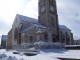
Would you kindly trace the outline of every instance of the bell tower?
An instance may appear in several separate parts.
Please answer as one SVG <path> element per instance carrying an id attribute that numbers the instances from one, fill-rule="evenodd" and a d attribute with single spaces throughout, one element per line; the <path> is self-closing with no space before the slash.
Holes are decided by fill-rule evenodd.
<path id="1" fill-rule="evenodd" d="M 54 0 L 38 0 L 38 10 L 39 14 L 38 21 L 40 23 L 48 28 L 52 28 L 51 29 L 54 37 L 55 34 L 58 38 L 59 37 L 59 33 L 58 35 L 59 31 L 58 33 L 59 29 L 58 25 L 59 27 L 58 20 L 57 9 L 56 5 L 56 1 Z"/>

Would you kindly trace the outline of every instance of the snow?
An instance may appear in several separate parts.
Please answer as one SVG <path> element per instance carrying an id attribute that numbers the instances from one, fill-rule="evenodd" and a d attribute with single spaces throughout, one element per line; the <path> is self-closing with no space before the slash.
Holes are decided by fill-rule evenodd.
<path id="1" fill-rule="evenodd" d="M 22 24 L 19 24 L 18 28 L 21 28 Z"/>
<path id="2" fill-rule="evenodd" d="M 33 25 L 35 25 L 35 26 L 43 28 L 47 28 L 46 27 L 41 25 L 38 23 L 38 19 L 33 18 L 25 16 L 18 14 L 17 15 L 22 21 L 26 21 L 32 23 L 37 23 Z M 72 31 L 64 25 L 59 25 L 60 30 L 61 29 L 68 30 Z"/>
<path id="3" fill-rule="evenodd" d="M 41 51 L 40 52 L 40 53 L 45 55 L 48 56 L 52 57 L 65 58 L 71 58 L 80 59 L 80 53 L 79 55 L 80 50 L 70 50 L 60 49 L 56 49 L 48 50 L 49 49 Z"/>
<path id="4" fill-rule="evenodd" d="M 62 29 L 72 31 L 64 25 L 59 25 L 59 28 Z"/>
<path id="5" fill-rule="evenodd" d="M 40 24 L 32 24 L 40 28 L 45 28 L 47 27 Z"/>
<path id="6" fill-rule="evenodd" d="M 12 53 L 13 51 L 14 50 L 5 52 L 5 56 L 6 54 L 7 56 L 8 57 L 4 56 L 3 60 L 5 58 L 7 60 L 7 59 L 10 60 L 22 60 L 20 59 L 25 60 L 44 60 L 42 59 L 49 60 L 54 60 L 52 59 L 56 60 L 60 60 L 58 59 L 54 57 L 54 58 L 49 57 L 45 56 L 47 55 L 39 54 L 35 56 L 27 56 L 18 54 L 14 54 Z"/>
<path id="7" fill-rule="evenodd" d="M 23 29 L 22 28 L 21 33 L 26 31 L 35 27 L 36 26 L 31 26 L 25 29 Z"/>
<path id="8" fill-rule="evenodd" d="M 1 50 L 0 51 L 0 59 L 5 60 L 60 60 L 57 58 L 71 58 L 80 59 L 80 52 L 79 54 L 80 50 L 72 50 L 58 49 L 50 49 L 42 50 L 38 51 L 37 55 L 33 56 L 27 56 L 23 54 L 24 55 L 16 54 L 11 53 L 15 51 L 16 50 L 11 50 L 7 51 L 3 49 Z M 2 51 L 3 54 L 1 54 Z M 3 57 L 4 57 L 4 58 L 3 59 Z"/>
<path id="9" fill-rule="evenodd" d="M 17 15 L 22 21 L 26 21 L 32 23 L 38 23 L 38 20 L 30 17 L 25 16 L 18 14 Z"/>
<path id="10" fill-rule="evenodd" d="M 80 47 L 80 45 L 65 45 L 65 47 Z"/>
<path id="11" fill-rule="evenodd" d="M 20 53 L 23 55 L 18 54 L 13 54 L 14 51 L 17 51 L 15 50 L 11 50 L 7 51 L 3 49 L 1 49 L 0 52 L 0 60 L 60 60 L 57 58 L 71 58 L 80 59 L 80 53 L 79 55 L 80 50 L 72 50 L 58 49 L 51 49 L 39 50 L 37 54 L 38 55 L 32 56 L 27 56 L 23 54 L 22 53 L 22 52 Z"/>
<path id="12" fill-rule="evenodd" d="M 61 49 L 65 47 L 65 45 L 61 43 L 57 42 L 56 43 L 50 42 L 44 42 L 40 40 L 39 42 L 35 42 L 34 45 L 35 45 L 35 49 L 56 49 L 54 48 L 58 49 Z"/>

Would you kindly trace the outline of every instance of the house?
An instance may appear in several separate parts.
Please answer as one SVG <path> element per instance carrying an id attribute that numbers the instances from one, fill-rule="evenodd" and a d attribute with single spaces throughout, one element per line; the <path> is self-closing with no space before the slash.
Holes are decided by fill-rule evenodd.
<path id="1" fill-rule="evenodd" d="M 74 45 L 80 45 L 80 36 L 76 36 L 75 38 L 74 36 Z"/>
<path id="2" fill-rule="evenodd" d="M 5 48 L 6 50 L 6 47 L 7 35 L 2 35 L 1 40 L 1 47 Z"/>

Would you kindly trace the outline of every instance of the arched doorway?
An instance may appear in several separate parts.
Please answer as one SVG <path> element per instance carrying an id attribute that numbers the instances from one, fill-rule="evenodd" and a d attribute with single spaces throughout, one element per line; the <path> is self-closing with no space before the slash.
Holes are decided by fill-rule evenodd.
<path id="1" fill-rule="evenodd" d="M 30 42 L 33 42 L 33 36 L 30 36 Z"/>
<path id="2" fill-rule="evenodd" d="M 57 42 L 57 36 L 54 34 L 52 34 L 52 42 Z"/>
<path id="3" fill-rule="evenodd" d="M 44 35 L 45 40 L 48 41 L 48 32 L 45 32 Z"/>

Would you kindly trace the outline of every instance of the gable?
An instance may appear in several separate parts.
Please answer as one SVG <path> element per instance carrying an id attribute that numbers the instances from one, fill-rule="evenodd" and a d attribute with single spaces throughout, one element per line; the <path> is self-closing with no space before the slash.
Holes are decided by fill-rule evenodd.
<path id="1" fill-rule="evenodd" d="M 27 21 L 31 23 L 38 23 L 38 20 L 30 17 L 25 16 L 18 14 L 16 15 L 21 19 L 19 20 L 26 21 Z"/>

